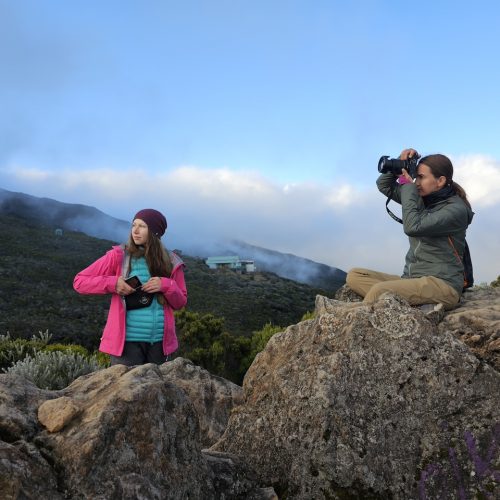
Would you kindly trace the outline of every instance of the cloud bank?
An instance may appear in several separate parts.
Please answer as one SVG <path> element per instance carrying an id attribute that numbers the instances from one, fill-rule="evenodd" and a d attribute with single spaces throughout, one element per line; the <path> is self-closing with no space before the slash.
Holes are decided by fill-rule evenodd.
<path id="1" fill-rule="evenodd" d="M 402 271 L 407 245 L 401 226 L 392 220 L 385 211 L 385 200 L 376 189 L 375 184 L 365 185 L 344 182 L 323 184 L 313 182 L 279 185 L 257 172 L 235 172 L 228 168 L 208 169 L 195 166 L 181 166 L 159 174 L 140 169 L 121 170 L 113 168 L 100 168 L 76 171 L 71 169 L 51 170 L 16 165 L 1 169 L 3 188 L 72 203 L 91 205 L 117 218 L 130 220 L 139 208 L 154 207 L 164 212 L 170 222 L 166 242 L 169 246 L 195 252 L 199 255 L 209 255 L 213 246 L 227 239 L 239 239 L 251 244 L 301 256 L 346 270 L 356 266 L 373 268 L 398 274 Z M 476 215 L 468 233 L 475 271 L 476 282 L 490 282 L 500 274 L 500 238 L 498 229 L 500 208 L 500 162 L 490 157 L 475 155 L 466 157 L 454 158 L 456 180 L 466 189 Z M 400 209 L 394 202 L 390 207 L 397 215 Z"/>

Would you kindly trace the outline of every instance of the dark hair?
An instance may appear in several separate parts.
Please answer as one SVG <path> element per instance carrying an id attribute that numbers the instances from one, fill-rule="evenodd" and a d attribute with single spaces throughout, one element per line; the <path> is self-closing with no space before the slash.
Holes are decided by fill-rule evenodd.
<path id="1" fill-rule="evenodd" d="M 424 157 L 419 160 L 419 165 L 424 164 L 429 167 L 434 177 L 437 178 L 445 176 L 447 185 L 451 185 L 455 190 L 457 194 L 465 203 L 471 209 L 470 201 L 469 203 L 465 190 L 457 183 L 453 179 L 453 166 L 451 161 L 447 156 L 440 154 L 433 154 Z"/>

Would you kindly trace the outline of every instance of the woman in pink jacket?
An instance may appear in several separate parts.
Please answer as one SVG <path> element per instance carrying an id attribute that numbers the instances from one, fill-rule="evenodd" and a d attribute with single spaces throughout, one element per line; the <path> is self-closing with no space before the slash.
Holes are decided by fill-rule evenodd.
<path id="1" fill-rule="evenodd" d="M 112 294 L 110 307 L 99 350 L 111 355 L 111 364 L 124 364 L 130 366 L 152 362 L 158 364 L 165 362 L 178 347 L 173 310 L 181 309 L 186 305 L 187 295 L 182 260 L 175 254 L 166 250 L 161 241 L 167 227 L 167 222 L 162 213 L 152 209 L 142 209 L 135 215 L 127 245 L 116 246 L 88 267 L 77 274 L 74 280 L 74 289 L 80 294 Z"/>

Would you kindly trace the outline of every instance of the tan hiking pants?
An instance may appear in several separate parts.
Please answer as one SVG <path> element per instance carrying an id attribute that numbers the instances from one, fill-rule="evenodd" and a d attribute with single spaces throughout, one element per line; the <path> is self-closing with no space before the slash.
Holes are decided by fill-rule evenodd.
<path id="1" fill-rule="evenodd" d="M 384 292 L 393 292 L 403 297 L 412 305 L 417 305 L 431 303 L 442 303 L 446 309 L 451 309 L 457 305 L 460 299 L 460 296 L 455 289 L 442 280 L 431 276 L 418 278 L 402 278 L 398 276 L 361 268 L 354 268 L 349 271 L 346 278 L 346 282 L 349 287 L 358 294 L 364 297 L 364 302 L 369 303 L 374 303 Z"/>

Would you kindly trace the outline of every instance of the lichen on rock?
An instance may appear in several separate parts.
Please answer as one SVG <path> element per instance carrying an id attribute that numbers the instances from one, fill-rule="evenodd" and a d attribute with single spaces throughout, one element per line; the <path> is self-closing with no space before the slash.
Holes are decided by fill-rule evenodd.
<path id="1" fill-rule="evenodd" d="M 472 495 L 488 484 L 498 488 L 498 469 L 500 462 L 496 427 L 500 419 L 500 374 L 472 352 L 450 332 L 445 331 L 426 319 L 425 314 L 390 293 L 371 305 L 317 297 L 316 320 L 301 323 L 272 338 L 265 350 L 256 358 L 246 375 L 244 383 L 245 403 L 233 412 L 224 436 L 212 449 L 241 453 L 259 473 L 261 480 L 272 484 L 278 493 L 290 498 L 419 498 L 443 498 L 445 491 L 452 496 L 459 477 L 462 489 Z M 471 477 L 470 470 L 475 468 L 470 439 L 477 443 L 476 456 L 487 457 L 479 482 Z"/>

